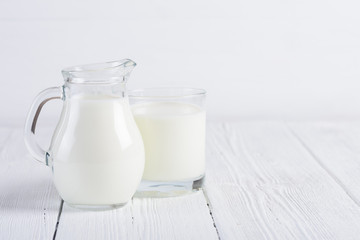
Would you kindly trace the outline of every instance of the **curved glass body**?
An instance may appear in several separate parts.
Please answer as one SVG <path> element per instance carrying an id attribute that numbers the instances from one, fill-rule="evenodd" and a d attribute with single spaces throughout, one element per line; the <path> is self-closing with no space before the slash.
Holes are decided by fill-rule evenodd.
<path id="1" fill-rule="evenodd" d="M 136 65 L 130 60 L 96 64 L 74 67 L 63 70 L 63 75 L 65 79 L 65 83 L 62 88 L 61 98 L 63 102 L 63 107 L 60 119 L 53 135 L 49 150 L 46 153 L 46 163 L 52 167 L 55 186 L 65 202 L 78 207 L 99 207 L 104 208 L 122 205 L 129 201 L 134 194 L 140 182 L 144 167 L 144 148 L 142 138 L 133 118 L 125 90 L 126 81 L 132 69 Z"/>

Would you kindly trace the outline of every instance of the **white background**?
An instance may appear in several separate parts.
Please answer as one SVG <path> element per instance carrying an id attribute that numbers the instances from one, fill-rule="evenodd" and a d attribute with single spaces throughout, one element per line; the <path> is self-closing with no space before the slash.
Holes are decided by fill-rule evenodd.
<path id="1" fill-rule="evenodd" d="M 256 118 L 296 119 L 309 118 L 348 118 L 360 116 L 360 3 L 356 0 L 291 0 L 255 0 L 229 1 L 193 0 L 173 1 L 167 0 L 145 1 L 92 1 L 0 0 L 0 97 L 0 124 L 23 124 L 26 114 L 35 95 L 44 88 L 61 85 L 63 81 L 60 72 L 62 68 L 73 65 L 129 58 L 138 63 L 129 82 L 129 88 L 165 86 L 181 86 L 205 88 L 208 92 L 208 115 L 212 119 L 235 118 L 243 119 Z M 49 116 L 59 110 L 50 104 L 43 116 Z"/>

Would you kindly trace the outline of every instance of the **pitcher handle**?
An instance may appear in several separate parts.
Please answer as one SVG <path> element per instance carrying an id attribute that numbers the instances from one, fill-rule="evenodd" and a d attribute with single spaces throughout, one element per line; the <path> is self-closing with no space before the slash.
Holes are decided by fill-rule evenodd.
<path id="1" fill-rule="evenodd" d="M 63 93 L 63 87 L 53 87 L 44 90 L 37 95 L 32 104 L 29 112 L 27 116 L 24 131 L 24 138 L 27 148 L 31 154 L 36 160 L 45 164 L 49 167 L 48 156 L 49 158 L 49 153 L 39 146 L 38 142 L 36 140 L 35 133 L 37 121 L 42 108 L 44 104 L 51 100 L 56 99 L 63 99 L 64 94 Z"/>

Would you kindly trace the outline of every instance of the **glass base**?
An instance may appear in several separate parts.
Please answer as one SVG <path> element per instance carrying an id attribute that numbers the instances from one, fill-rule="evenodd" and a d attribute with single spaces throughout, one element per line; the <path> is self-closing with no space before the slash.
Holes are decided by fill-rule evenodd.
<path id="1" fill-rule="evenodd" d="M 204 180 L 204 176 L 202 176 L 194 180 L 184 181 L 174 181 L 170 182 L 158 181 L 154 181 L 142 180 L 138 189 L 134 196 L 135 197 L 155 197 L 159 198 L 164 197 L 172 197 L 179 196 L 191 193 L 200 189 Z"/>
<path id="2" fill-rule="evenodd" d="M 75 204 L 69 203 L 65 201 L 63 202 L 72 208 L 81 209 L 79 210 L 95 211 L 99 211 L 112 210 L 123 207 L 128 203 L 115 204 L 105 205 L 89 205 Z"/>

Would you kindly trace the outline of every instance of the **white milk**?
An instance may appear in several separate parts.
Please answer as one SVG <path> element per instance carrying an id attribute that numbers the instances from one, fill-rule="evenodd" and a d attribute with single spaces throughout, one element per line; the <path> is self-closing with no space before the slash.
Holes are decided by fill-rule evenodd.
<path id="1" fill-rule="evenodd" d="M 195 180 L 200 178 L 204 175 L 205 169 L 205 128 L 206 116 L 205 112 L 196 106 L 189 104 L 170 102 L 138 104 L 132 106 L 133 115 L 142 135 L 145 148 L 145 168 L 143 176 L 143 180 L 150 181 L 180 181 Z"/>
<path id="2" fill-rule="evenodd" d="M 74 204 L 97 205 L 120 204 L 125 203 L 131 199 L 137 188 L 142 176 L 144 165 L 144 151 L 142 139 L 134 121 L 127 100 L 104 96 L 89 96 L 71 97 L 65 102 L 60 121 L 52 140 L 50 153 L 53 160 L 54 183 L 61 196 L 66 202 Z"/>

